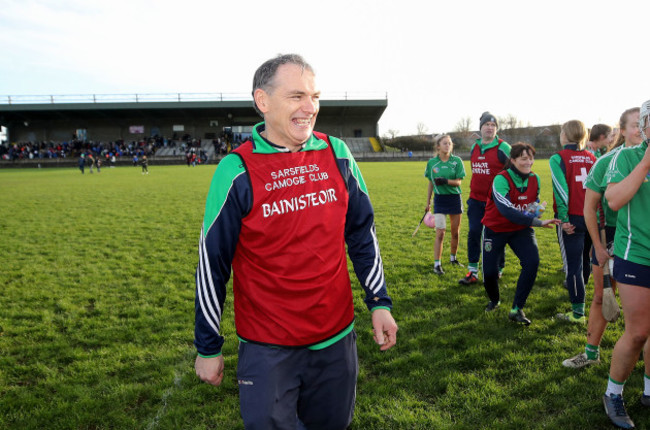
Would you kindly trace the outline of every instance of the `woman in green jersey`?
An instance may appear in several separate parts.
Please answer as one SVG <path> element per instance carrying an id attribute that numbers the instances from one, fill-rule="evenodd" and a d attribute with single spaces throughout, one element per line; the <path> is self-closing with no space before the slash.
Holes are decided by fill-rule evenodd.
<path id="1" fill-rule="evenodd" d="M 614 139 L 614 132 L 611 126 L 604 124 L 595 124 L 589 131 L 589 139 L 585 148 L 598 158 L 608 152 L 613 145 Z"/>
<path id="2" fill-rule="evenodd" d="M 622 395 L 624 384 L 634 368 L 642 350 L 644 352 L 645 362 L 644 393 L 640 401 L 643 406 L 650 407 L 650 344 L 648 340 L 650 332 L 650 226 L 647 221 L 650 210 L 650 153 L 647 136 L 650 135 L 650 99 L 641 106 L 639 126 L 644 142 L 639 145 L 622 149 L 612 159 L 606 176 L 607 186 L 605 195 L 611 209 L 618 211 L 614 246 L 614 264 L 613 277 L 617 282 L 624 313 L 625 331 L 616 344 L 613 351 L 607 388 L 603 401 L 607 415 L 614 424 L 622 428 L 634 428 L 634 424 L 626 412 Z"/>
<path id="3" fill-rule="evenodd" d="M 462 159 L 452 154 L 453 148 L 453 142 L 447 133 L 436 138 L 435 145 L 437 156 L 429 160 L 426 167 L 425 175 L 429 180 L 427 197 L 426 212 L 430 211 L 431 197 L 435 190 L 434 203 L 434 212 L 436 235 L 434 247 L 434 273 L 440 275 L 444 274 L 440 261 L 442 252 L 443 242 L 446 230 L 446 216 L 449 215 L 451 226 L 451 245 L 450 264 L 461 266 L 456 257 L 458 245 L 461 217 L 463 212 L 460 186 L 462 179 L 466 176 Z"/>
<path id="4" fill-rule="evenodd" d="M 616 141 L 610 150 L 599 158 L 589 173 L 585 184 L 586 190 L 584 208 L 584 216 L 587 229 L 593 243 L 593 247 L 591 263 L 594 282 L 594 290 L 588 318 L 586 344 L 583 352 L 563 361 L 563 366 L 571 368 L 580 368 L 590 365 L 600 363 L 600 353 L 599 348 L 601 340 L 608 323 L 603 316 L 602 308 L 603 298 L 603 266 L 609 262 L 610 258 L 608 250 L 613 244 L 618 213 L 610 209 L 604 196 L 607 185 L 604 181 L 605 175 L 611 161 L 617 152 L 624 147 L 639 145 L 642 141 L 638 126 L 639 118 L 639 107 L 626 110 L 621 116 L 619 122 L 620 133 Z M 606 244 L 601 243 L 599 224 L 600 207 L 602 207 L 606 240 Z M 592 135 L 597 127 L 593 126 Z"/>

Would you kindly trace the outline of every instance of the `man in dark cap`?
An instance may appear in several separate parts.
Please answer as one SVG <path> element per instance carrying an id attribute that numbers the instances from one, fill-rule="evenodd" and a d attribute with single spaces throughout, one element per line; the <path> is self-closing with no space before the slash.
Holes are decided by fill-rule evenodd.
<path id="1" fill-rule="evenodd" d="M 502 170 L 510 155 L 510 145 L 497 137 L 498 119 L 487 110 L 480 116 L 480 128 L 481 138 L 476 140 L 471 149 L 471 165 L 472 175 L 470 185 L 470 194 L 467 204 L 467 213 L 469 226 L 467 246 L 469 272 L 465 277 L 459 280 L 459 284 L 468 285 L 478 283 L 478 269 L 481 250 L 481 239 L 483 227 L 481 221 L 484 215 L 487 198 L 491 188 L 493 180 L 497 173 Z M 503 256 L 499 268 L 503 269 L 504 257 Z"/>

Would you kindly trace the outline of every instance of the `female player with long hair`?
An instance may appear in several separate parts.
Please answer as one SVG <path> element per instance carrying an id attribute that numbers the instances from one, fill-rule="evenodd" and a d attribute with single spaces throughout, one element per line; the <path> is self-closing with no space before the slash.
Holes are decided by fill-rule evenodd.
<path id="1" fill-rule="evenodd" d="M 610 207 L 618 212 L 614 245 L 614 265 L 613 276 L 617 283 L 624 312 L 625 330 L 617 342 L 613 351 L 607 388 L 603 401 L 607 415 L 614 424 L 622 428 L 634 428 L 634 424 L 626 412 L 622 395 L 625 382 L 634 368 L 642 350 L 645 358 L 644 393 L 640 400 L 643 406 L 650 407 L 650 343 L 648 339 L 650 335 L 650 287 L 650 228 L 647 223 L 650 210 L 650 150 L 648 148 L 648 137 L 650 133 L 650 99 L 641 106 L 639 124 L 644 143 L 620 150 L 611 161 L 606 177 L 608 183 L 605 195 Z"/>
<path id="2" fill-rule="evenodd" d="M 585 223 L 593 243 L 592 259 L 591 259 L 594 284 L 593 297 L 590 308 L 587 326 L 587 337 L 584 351 L 573 357 L 563 361 L 563 366 L 571 368 L 580 368 L 590 365 L 600 363 L 600 343 L 608 322 L 603 316 L 602 308 L 603 302 L 604 271 L 603 266 L 609 262 L 610 258 L 608 250 L 613 244 L 616 228 L 617 212 L 610 209 L 604 196 L 607 185 L 604 179 L 610 162 L 620 149 L 640 144 L 642 140 L 638 124 L 639 118 L 639 107 L 623 111 L 619 121 L 620 134 L 613 146 L 608 152 L 600 157 L 594 165 L 587 178 L 584 211 Z M 606 240 L 606 244 L 601 243 L 599 224 L 600 218 L 604 218 L 604 228 Z M 596 127 L 592 127 L 592 133 Z"/>
<path id="3" fill-rule="evenodd" d="M 532 166 L 534 162 L 535 149 L 529 144 L 519 142 L 511 146 L 510 157 L 507 167 L 495 176 L 482 221 L 484 227 L 482 249 L 484 285 L 489 301 L 485 309 L 487 313 L 499 307 L 500 297 L 498 284 L 499 272 L 499 259 L 508 244 L 520 261 L 521 271 L 517 283 L 513 305 L 509 315 L 509 320 L 527 325 L 532 322 L 524 315 L 523 309 L 535 281 L 539 264 L 539 255 L 535 233 L 531 227 L 551 227 L 560 223 L 557 219 L 540 220 L 540 212 L 536 209 L 539 205 L 540 181 L 538 175 L 532 172 Z"/>
<path id="4" fill-rule="evenodd" d="M 561 225 L 557 227 L 557 234 L 566 277 L 566 287 L 569 293 L 572 311 L 558 314 L 556 318 L 574 323 L 585 323 L 585 283 L 588 277 L 590 245 L 586 248 L 587 229 L 584 219 L 585 182 L 588 174 L 596 160 L 595 156 L 584 148 L 588 132 L 583 122 L 576 120 L 570 120 L 561 126 L 560 143 L 564 148 L 549 159 L 552 177 L 555 217 L 561 220 Z"/>
<path id="5" fill-rule="evenodd" d="M 589 131 L 589 139 L 585 148 L 598 158 L 599 158 L 610 150 L 614 141 L 614 132 L 611 126 L 604 124 L 595 124 Z"/>
<path id="6" fill-rule="evenodd" d="M 458 246 L 461 217 L 463 212 L 460 186 L 465 174 L 462 158 L 453 155 L 453 143 L 451 138 L 447 133 L 435 139 L 436 156 L 428 161 L 424 175 L 429 179 L 427 198 L 426 212 L 430 211 L 431 198 L 435 190 L 434 201 L 434 214 L 436 234 L 434 249 L 434 273 L 440 275 L 445 274 L 440 261 L 446 229 L 446 217 L 449 215 L 451 226 L 450 264 L 461 266 L 456 257 Z"/>

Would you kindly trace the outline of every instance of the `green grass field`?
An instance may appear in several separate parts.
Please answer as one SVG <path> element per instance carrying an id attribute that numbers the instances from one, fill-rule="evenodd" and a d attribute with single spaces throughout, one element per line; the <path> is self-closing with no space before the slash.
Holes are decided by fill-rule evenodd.
<path id="1" fill-rule="evenodd" d="M 225 335 L 226 378 L 219 389 L 199 382 L 193 371 L 194 272 L 204 204 L 214 167 L 151 166 L 149 176 L 141 176 L 139 168 L 104 168 L 101 174 L 82 174 L 76 169 L 0 170 L 0 414 L 0 429 L 242 429 L 235 373 L 237 359 L 231 302 L 227 304 L 222 329 Z M 389 291 L 394 301 L 394 316 L 399 325 L 398 346 L 382 354 L 372 340 L 369 315 L 362 301 L 362 291 L 354 277 L 360 371 L 354 429 L 590 429 L 611 428 L 600 401 L 606 386 L 612 347 L 624 328 L 621 320 L 608 329 L 602 342 L 602 365 L 579 371 L 562 368 L 561 361 L 584 348 L 585 328 L 554 321 L 555 313 L 569 309 L 568 295 L 563 288 L 560 257 L 553 230 L 536 229 L 542 264 L 525 312 L 534 322 L 529 328 L 509 324 L 507 317 L 520 265 L 508 250 L 501 309 L 487 316 L 483 310 L 487 300 L 482 286 L 463 287 L 456 283 L 465 273 L 448 265 L 443 279 L 432 274 L 434 231 L 423 226 L 415 238 L 411 237 L 425 204 L 427 183 L 423 176 L 425 162 L 389 163 L 360 163 L 376 212 L 376 222 Z M 641 363 L 626 385 L 627 409 L 639 428 L 650 427 L 650 413 L 637 403 L 643 387 Z M 534 167 L 543 180 L 542 198 L 553 201 L 547 160 L 539 160 Z M 463 219 L 459 257 L 464 264 L 467 218 Z M 449 259 L 448 235 L 443 258 Z M 468 179 L 463 184 L 465 199 L 468 194 Z"/>

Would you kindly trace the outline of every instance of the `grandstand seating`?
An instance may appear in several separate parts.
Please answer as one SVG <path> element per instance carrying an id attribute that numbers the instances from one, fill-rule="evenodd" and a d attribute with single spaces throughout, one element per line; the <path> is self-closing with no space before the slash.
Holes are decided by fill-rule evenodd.
<path id="1" fill-rule="evenodd" d="M 358 138 L 348 137 L 343 139 L 347 144 L 353 154 L 364 153 L 381 152 L 381 147 L 375 138 Z M 174 149 L 176 152 L 176 156 L 180 156 L 184 155 L 181 145 L 178 141 L 175 148 L 170 146 L 158 148 L 155 154 L 156 157 L 174 157 Z M 207 154 L 210 159 L 214 159 L 216 152 L 211 139 L 204 139 L 202 142 L 201 147 Z"/>
<path id="2" fill-rule="evenodd" d="M 184 156 L 184 152 L 181 146 L 182 142 L 177 142 L 175 147 L 169 146 L 165 147 L 161 147 L 156 150 L 155 157 L 173 157 L 174 155 L 179 156 Z M 209 159 L 213 159 L 215 155 L 215 151 L 214 146 L 211 139 L 206 139 L 201 142 L 201 147 L 206 153 Z"/>
<path id="3" fill-rule="evenodd" d="M 357 153 L 361 153 L 376 152 L 376 151 L 372 143 L 370 138 L 367 137 L 359 138 L 348 137 L 343 139 L 347 144 L 353 154 Z"/>

